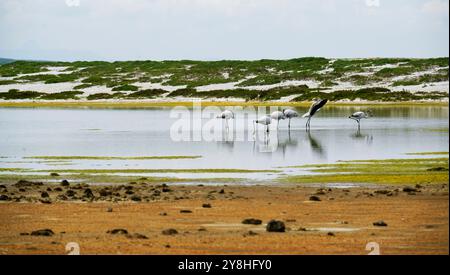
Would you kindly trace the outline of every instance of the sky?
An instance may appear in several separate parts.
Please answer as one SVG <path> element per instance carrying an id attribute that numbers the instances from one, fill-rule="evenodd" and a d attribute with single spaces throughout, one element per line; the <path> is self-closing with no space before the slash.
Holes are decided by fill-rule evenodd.
<path id="1" fill-rule="evenodd" d="M 77 60 L 177 60 L 181 59 L 204 60 L 238 59 L 242 60 L 269 59 L 284 59 L 308 56 L 319 56 L 333 58 L 395 57 L 428 57 L 449 56 L 449 0 L 0 0 L 0 57 L 23 59 L 72 61 Z"/>

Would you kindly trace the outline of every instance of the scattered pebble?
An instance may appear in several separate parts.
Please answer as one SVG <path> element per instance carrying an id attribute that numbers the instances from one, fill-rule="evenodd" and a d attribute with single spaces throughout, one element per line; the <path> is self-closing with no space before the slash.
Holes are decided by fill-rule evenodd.
<path id="1" fill-rule="evenodd" d="M 174 235 L 178 234 L 178 231 L 176 229 L 170 228 L 171 229 L 166 229 L 162 231 L 162 234 L 165 235 Z"/>
<path id="2" fill-rule="evenodd" d="M 375 226 L 387 226 L 387 223 L 386 223 L 382 220 L 378 221 L 377 221 L 372 224 Z"/>
<path id="3" fill-rule="evenodd" d="M 190 210 L 184 209 L 186 210 L 180 210 L 180 213 L 192 213 L 192 211 Z"/>
<path id="4" fill-rule="evenodd" d="M 70 183 L 66 180 L 65 179 L 61 181 L 60 185 L 65 187 L 70 185 Z"/>
<path id="5" fill-rule="evenodd" d="M 207 203 L 202 204 L 202 207 L 205 208 L 211 208 L 212 207 L 211 204 Z"/>
<path id="6" fill-rule="evenodd" d="M 320 197 L 313 195 L 314 196 L 310 196 L 309 199 L 311 201 L 321 201 Z"/>
<path id="7" fill-rule="evenodd" d="M 54 232 L 50 229 L 41 229 L 39 230 L 38 230 L 31 232 L 31 235 L 34 236 L 53 236 L 54 234 Z"/>
<path id="8" fill-rule="evenodd" d="M 266 227 L 266 231 L 271 232 L 285 232 L 285 225 L 282 221 L 272 220 L 268 222 Z"/>
<path id="9" fill-rule="evenodd" d="M 258 225 L 262 224 L 262 220 L 258 219 L 250 218 L 246 218 L 248 219 L 244 219 L 242 222 L 242 224 L 245 224 Z"/>
<path id="10" fill-rule="evenodd" d="M 105 233 L 116 235 L 114 234 L 127 235 L 128 233 L 129 232 L 125 229 L 112 229 L 114 230 L 109 230 Z"/>

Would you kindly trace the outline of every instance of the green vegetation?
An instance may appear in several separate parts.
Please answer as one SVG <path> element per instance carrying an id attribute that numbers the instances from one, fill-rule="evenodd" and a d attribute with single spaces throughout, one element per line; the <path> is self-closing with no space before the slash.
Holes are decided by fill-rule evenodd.
<path id="1" fill-rule="evenodd" d="M 113 88 L 112 91 L 136 91 L 140 88 L 138 87 L 133 85 L 127 84 L 123 84 L 125 85 L 118 86 Z"/>
<path id="2" fill-rule="evenodd" d="M 79 95 L 83 94 L 83 92 L 81 91 L 63 91 L 65 92 L 54 93 L 42 95 L 39 99 L 48 100 L 56 100 L 75 99 L 79 99 L 78 96 Z"/>
<path id="3" fill-rule="evenodd" d="M 448 158 L 425 158 L 421 159 L 398 159 L 376 160 L 342 161 L 332 164 L 311 165 L 297 166 L 297 168 L 307 169 L 318 174 L 304 176 L 288 176 L 283 178 L 281 182 L 298 183 L 363 183 L 386 184 L 415 184 L 448 183 L 449 178 L 448 171 Z"/>
<path id="4" fill-rule="evenodd" d="M 251 61 L 225 60 L 217 61 L 196 61 L 190 60 L 168 61 L 131 61 L 109 62 L 98 61 L 90 62 L 81 61 L 73 62 L 49 62 L 17 61 L 0 66 L 0 77 L 11 77 L 12 79 L 0 80 L 0 85 L 42 82 L 49 84 L 66 82 L 79 83 L 73 89 L 77 91 L 94 86 L 103 86 L 112 89 L 113 93 L 103 92 L 87 96 L 87 100 L 128 99 L 134 100 L 155 98 L 166 94 L 171 97 L 224 98 L 242 98 L 248 101 L 258 101 L 277 100 L 286 96 L 299 95 L 294 101 L 310 100 L 316 97 L 325 97 L 331 100 L 353 100 L 358 99 L 384 101 L 398 101 L 439 100 L 448 97 L 448 92 L 440 91 L 428 93 L 412 93 L 405 91 L 395 92 L 386 90 L 391 86 L 427 85 L 430 83 L 448 81 L 449 75 L 449 59 L 445 57 L 425 59 L 397 58 L 331 59 L 319 57 L 305 57 L 286 60 L 272 60 L 266 59 Z M 284 88 L 276 88 L 265 91 L 244 89 L 245 87 L 276 84 L 292 80 L 303 81 L 312 81 L 321 88 L 315 89 L 302 85 Z M 225 83 L 238 82 L 239 89 L 197 92 L 196 88 L 204 85 Z M 159 83 L 163 85 L 180 86 L 180 89 L 170 93 L 159 89 L 139 90 L 139 82 Z M 27 97 L 24 91 L 20 93 L 0 94 L 2 99 L 37 99 L 41 96 L 34 91 Z M 371 88 L 360 87 L 354 91 L 334 88 L 342 82 L 349 82 L 357 87 L 370 85 Z M 51 67 L 60 67 L 63 73 L 54 74 L 50 72 Z M 64 95 L 55 95 L 54 99 L 63 99 Z M 403 75 L 401 80 L 395 78 Z M 328 93 L 332 88 L 337 90 Z M 46 98 L 51 100 L 52 96 Z"/>
<path id="5" fill-rule="evenodd" d="M 275 170 L 261 170 L 239 169 L 63 169 L 59 170 L 33 170 L 33 172 L 44 172 L 69 173 L 92 174 L 108 174 L 125 173 L 130 174 L 153 173 L 269 173 L 276 173 L 281 171 Z"/>
<path id="6" fill-rule="evenodd" d="M 10 100 L 25 99 L 33 99 L 50 100 L 73 99 L 80 99 L 76 96 L 83 94 L 83 92 L 81 91 L 67 91 L 56 93 L 44 93 L 33 91 L 20 91 L 16 89 L 12 89 L 7 92 L 3 93 L 0 93 L 0 99 Z"/>

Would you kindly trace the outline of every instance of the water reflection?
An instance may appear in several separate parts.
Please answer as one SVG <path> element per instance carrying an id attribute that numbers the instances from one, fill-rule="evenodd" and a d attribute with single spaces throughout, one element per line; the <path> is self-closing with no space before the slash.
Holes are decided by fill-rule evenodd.
<path id="1" fill-rule="evenodd" d="M 319 157 L 322 158 L 326 157 L 326 153 L 323 146 L 322 145 L 318 140 L 316 137 L 315 139 L 309 130 L 307 133 L 307 139 L 309 142 L 310 147 L 313 153 Z"/>
<path id="2" fill-rule="evenodd" d="M 373 142 L 373 135 L 371 134 L 363 134 L 360 129 L 357 129 L 356 132 L 350 135 L 351 138 L 356 141 L 365 141 L 367 145 L 371 145 Z"/>

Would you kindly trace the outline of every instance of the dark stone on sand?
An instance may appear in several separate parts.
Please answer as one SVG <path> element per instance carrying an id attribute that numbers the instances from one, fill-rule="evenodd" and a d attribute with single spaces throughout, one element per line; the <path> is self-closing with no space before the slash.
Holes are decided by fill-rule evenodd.
<path id="1" fill-rule="evenodd" d="M 19 191 L 22 192 L 26 192 L 26 189 L 24 188 L 19 188 Z"/>
<path id="2" fill-rule="evenodd" d="M 113 230 L 109 230 L 105 233 L 116 235 L 116 234 L 123 235 L 128 235 L 128 231 L 125 229 L 111 229 Z"/>
<path id="3" fill-rule="evenodd" d="M 113 193 L 105 189 L 101 189 L 99 192 L 99 195 L 103 197 L 108 196 L 112 194 Z"/>
<path id="4" fill-rule="evenodd" d="M 427 169 L 427 171 L 435 172 L 442 171 L 448 171 L 449 169 L 445 167 L 435 167 Z"/>
<path id="5" fill-rule="evenodd" d="M 158 214 L 161 216 L 167 216 L 167 213 L 166 212 L 162 212 Z"/>
<path id="6" fill-rule="evenodd" d="M 328 232 L 327 235 L 330 236 L 335 236 L 335 233 L 331 232 Z"/>
<path id="7" fill-rule="evenodd" d="M 68 199 L 67 196 L 60 194 L 62 195 L 58 195 L 56 198 L 56 199 L 65 201 L 66 200 Z"/>
<path id="8" fill-rule="evenodd" d="M 171 192 L 172 190 L 171 189 L 167 187 L 164 187 L 160 190 L 163 192 Z"/>
<path id="9" fill-rule="evenodd" d="M 129 198 L 133 201 L 142 201 L 141 197 L 136 195 L 134 195 Z"/>
<path id="10" fill-rule="evenodd" d="M 113 212 L 113 208 L 112 207 L 108 207 L 106 211 L 107 212 Z"/>
<path id="11" fill-rule="evenodd" d="M 125 193 L 125 194 L 130 195 L 134 194 L 134 192 L 130 190 L 127 190 Z"/>
<path id="12" fill-rule="evenodd" d="M 372 224 L 375 226 L 387 226 L 387 223 L 386 223 L 382 220 L 378 221 L 377 221 Z"/>
<path id="13" fill-rule="evenodd" d="M 76 195 L 76 192 L 72 190 L 68 190 L 67 189 L 66 194 L 68 197 L 72 197 Z"/>
<path id="14" fill-rule="evenodd" d="M 11 199 L 6 195 L 2 195 L 4 194 L 0 195 L 0 201 L 7 201 Z"/>
<path id="15" fill-rule="evenodd" d="M 374 192 L 374 193 L 379 194 L 386 195 L 392 192 L 388 190 L 377 190 L 375 191 Z"/>
<path id="16" fill-rule="evenodd" d="M 312 195 L 314 196 L 310 196 L 309 199 L 311 201 L 321 201 L 320 197 L 316 196 Z"/>
<path id="17" fill-rule="evenodd" d="M 31 232 L 31 235 L 34 236 L 53 236 L 54 234 L 54 232 L 50 229 L 41 229 L 39 230 L 38 230 Z"/>
<path id="18" fill-rule="evenodd" d="M 245 224 L 258 225 L 262 224 L 262 220 L 258 219 L 250 218 L 246 218 L 248 219 L 244 219 L 242 222 L 242 224 Z"/>
<path id="19" fill-rule="evenodd" d="M 30 235 L 30 234 L 26 232 L 23 232 L 19 234 L 22 236 L 26 236 Z"/>
<path id="20" fill-rule="evenodd" d="M 53 172 L 49 174 L 51 175 L 49 176 L 59 176 L 59 174 L 55 172 Z"/>
<path id="21" fill-rule="evenodd" d="M 171 229 L 166 229 L 162 231 L 162 234 L 165 235 L 174 235 L 178 234 L 178 231 L 176 229 L 170 228 Z"/>
<path id="22" fill-rule="evenodd" d="M 39 201 L 44 204 L 51 204 L 51 200 L 48 198 L 42 198 L 44 199 L 40 199 Z"/>
<path id="23" fill-rule="evenodd" d="M 0 185 L 0 188 L 5 188 L 6 190 L 6 186 L 4 185 Z"/>
<path id="24" fill-rule="evenodd" d="M 282 221 L 272 220 L 268 222 L 266 227 L 266 231 L 271 232 L 285 232 L 285 225 Z"/>
<path id="25" fill-rule="evenodd" d="M 91 189 L 89 188 L 88 188 L 84 190 L 84 195 L 85 197 L 90 199 L 94 198 L 94 195 Z"/>
<path id="26" fill-rule="evenodd" d="M 250 231 L 247 232 L 243 234 L 244 237 L 251 236 L 256 236 L 259 234 L 255 232 L 250 230 Z"/>
<path id="27" fill-rule="evenodd" d="M 49 196 L 49 194 L 48 193 L 44 191 L 45 192 L 41 192 L 41 197 L 44 198 L 48 198 Z"/>
<path id="28" fill-rule="evenodd" d="M 406 193 L 415 192 L 419 191 L 415 188 L 411 187 L 405 187 L 401 190 L 403 190 L 403 192 L 408 192 Z"/>
<path id="29" fill-rule="evenodd" d="M 65 179 L 61 181 L 61 186 L 68 186 L 71 184 L 66 180 Z"/>
<path id="30" fill-rule="evenodd" d="M 217 193 L 222 194 L 226 193 L 225 192 L 224 189 L 222 189 Z"/>
<path id="31" fill-rule="evenodd" d="M 192 213 L 192 211 L 190 210 L 184 209 L 186 210 L 180 210 L 180 213 Z"/>
<path id="32" fill-rule="evenodd" d="M 205 208 L 211 208 L 212 207 L 211 204 L 207 203 L 202 204 L 202 207 Z"/>
<path id="33" fill-rule="evenodd" d="M 138 233 L 133 233 L 135 234 L 131 234 L 125 235 L 128 237 L 126 238 L 135 239 L 148 239 L 148 237 L 142 234 Z"/>
<path id="34" fill-rule="evenodd" d="M 41 182 L 35 182 L 24 180 L 20 180 L 15 184 L 14 185 L 14 186 L 19 187 L 28 187 L 37 186 L 41 186 L 44 184 Z"/>
<path id="35" fill-rule="evenodd" d="M 57 187 L 53 190 L 59 192 L 64 191 L 61 189 L 63 188 Z"/>

